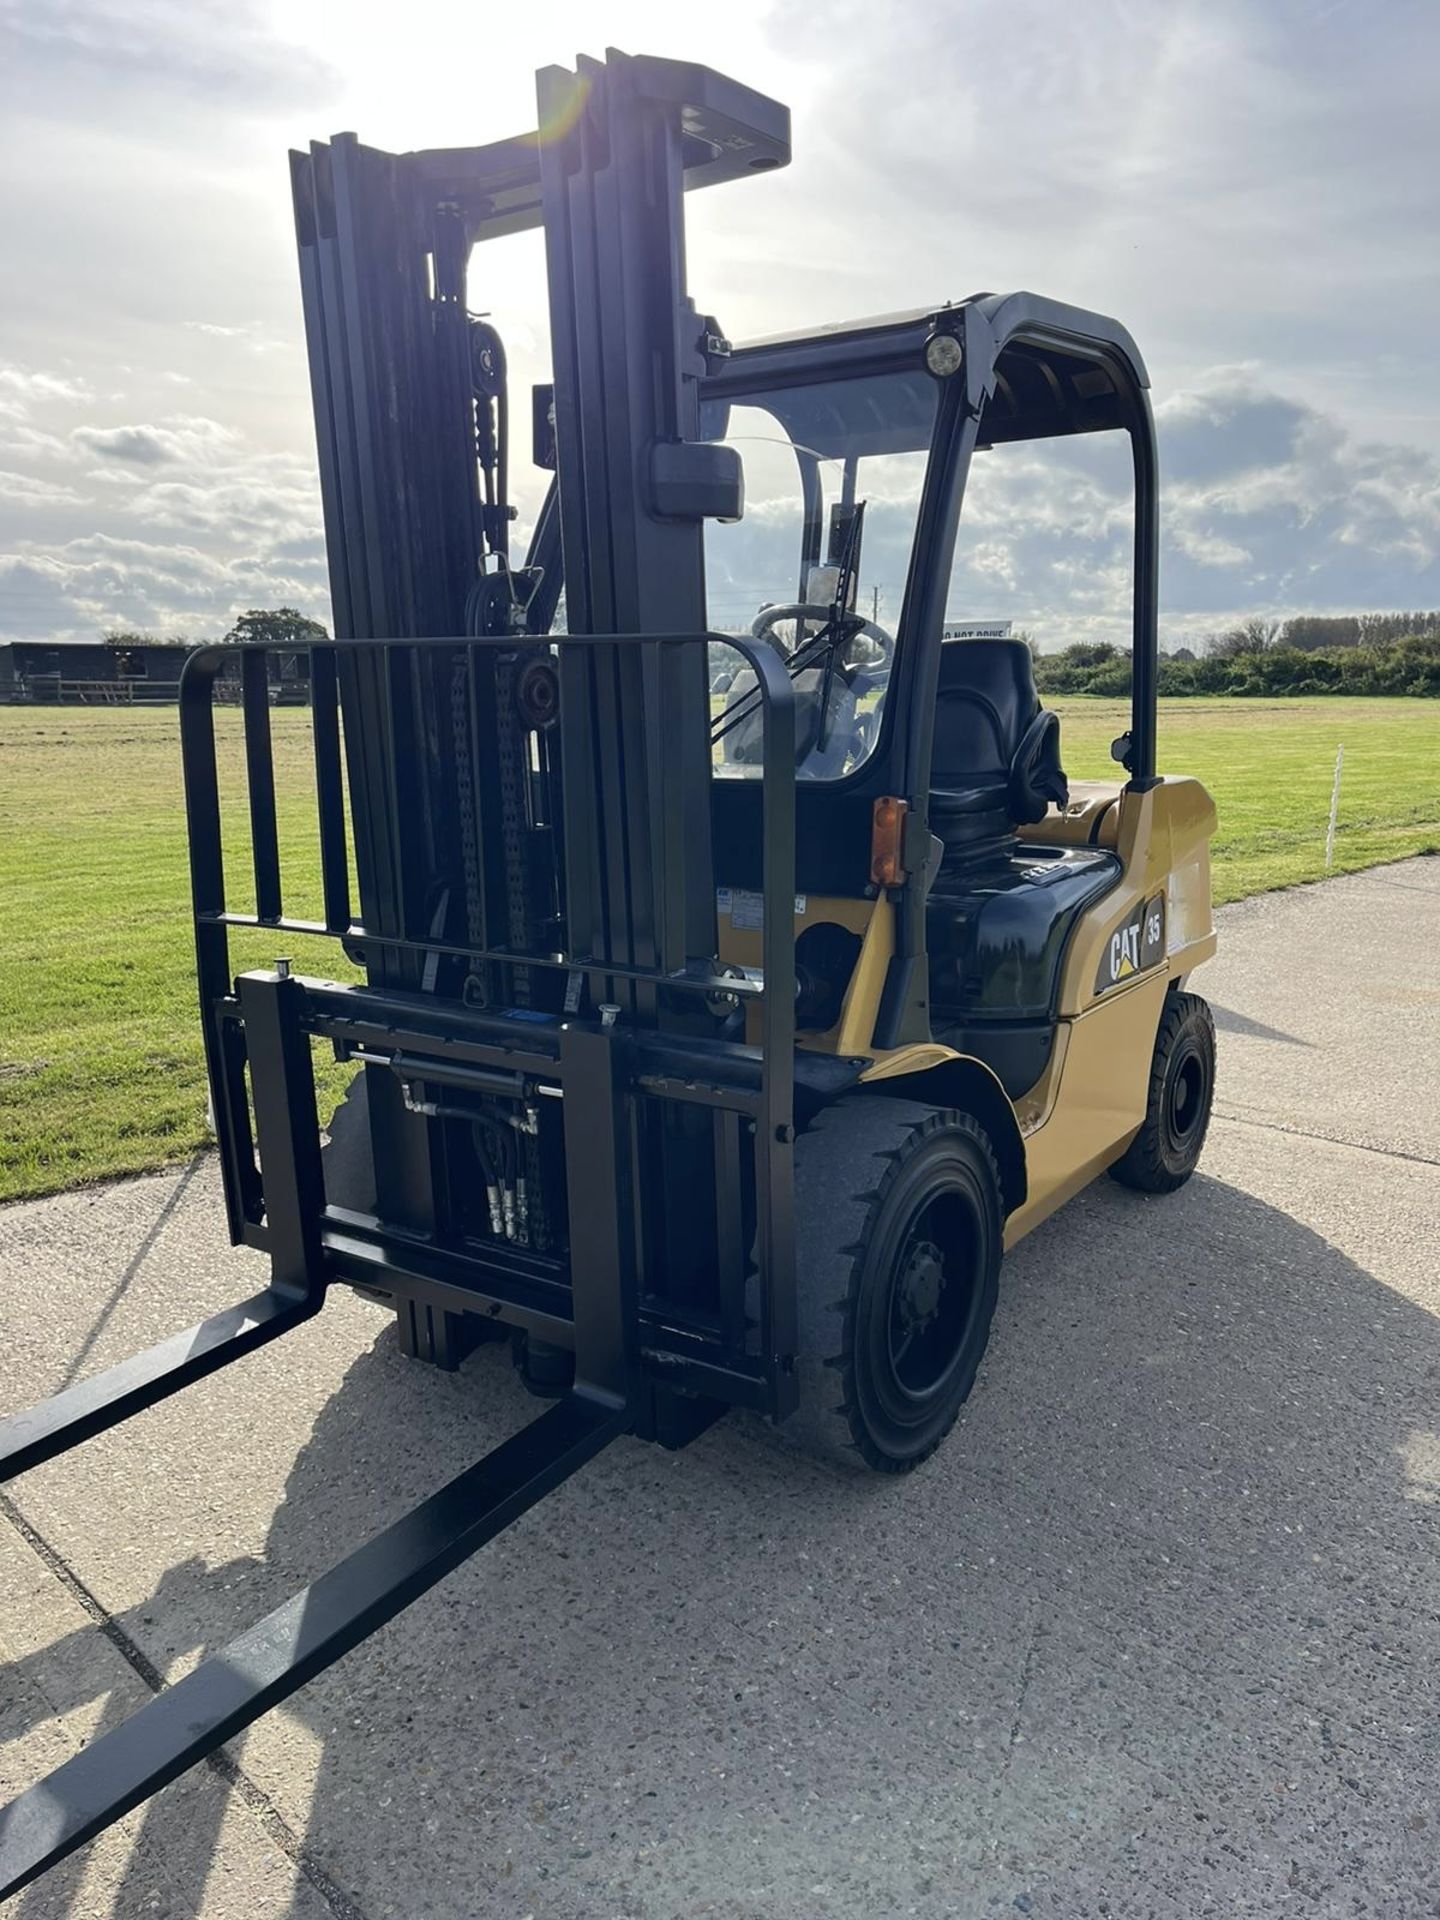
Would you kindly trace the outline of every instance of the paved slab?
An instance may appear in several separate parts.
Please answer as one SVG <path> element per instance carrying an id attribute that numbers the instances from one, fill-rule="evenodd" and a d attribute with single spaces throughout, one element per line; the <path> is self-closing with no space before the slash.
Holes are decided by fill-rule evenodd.
<path id="1" fill-rule="evenodd" d="M 992 1351 L 959 1431 L 936 1461 L 901 1485 L 851 1484 L 793 1459 L 743 1421 L 722 1425 L 680 1458 L 622 1443 L 395 1623 L 234 1745 L 231 1784 L 202 1768 L 12 1906 L 26 1920 L 174 1915 L 421 1920 L 645 1920 L 924 1916 L 1434 1915 L 1440 1912 L 1440 1135 L 1440 861 L 1417 861 L 1225 910 L 1223 955 L 1198 981 L 1219 1009 L 1222 1107 L 1201 1175 L 1170 1201 L 1148 1201 L 1101 1181 L 1008 1261 Z M 171 1679 L 534 1411 L 492 1352 L 448 1378 L 402 1361 L 380 1310 L 342 1294 L 318 1322 L 103 1441 L 14 1483 L 0 1517 L 1 1786 L 25 1784 L 144 1695 L 147 1674 Z M 212 1166 L 0 1211 L 0 1406 L 16 1406 L 216 1308 L 258 1283 L 257 1262 L 223 1248 Z"/>

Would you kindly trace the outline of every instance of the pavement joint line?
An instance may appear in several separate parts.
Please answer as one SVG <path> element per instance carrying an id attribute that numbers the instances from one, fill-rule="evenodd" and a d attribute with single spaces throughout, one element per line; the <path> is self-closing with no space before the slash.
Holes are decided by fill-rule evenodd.
<path id="1" fill-rule="evenodd" d="M 230 1789 L 253 1816 L 268 1840 L 279 1849 L 310 1885 L 337 1920 L 367 1920 L 363 1910 L 325 1871 L 262 1789 L 249 1778 L 225 1746 L 205 1755 L 202 1763 Z M 62 1556 L 29 1521 L 7 1493 L 0 1491 L 0 1517 L 4 1518 L 153 1694 L 164 1692 L 167 1684 L 162 1673 Z"/>
<path id="2" fill-rule="evenodd" d="M 1359 878 L 1364 877 L 1372 884 L 1396 890 L 1408 891 L 1432 898 L 1440 898 L 1440 889 L 1383 877 L 1379 868 L 1353 870 L 1350 874 L 1335 877 Z"/>
<path id="3" fill-rule="evenodd" d="M 1213 1109 L 1215 1118 L 1225 1122 L 1276 1132 L 1294 1137 L 1343 1147 L 1351 1150 L 1425 1166 L 1440 1168 L 1440 1158 L 1393 1148 L 1381 1147 L 1276 1121 L 1258 1119 L 1233 1111 L 1226 1111 L 1218 1102 Z"/>

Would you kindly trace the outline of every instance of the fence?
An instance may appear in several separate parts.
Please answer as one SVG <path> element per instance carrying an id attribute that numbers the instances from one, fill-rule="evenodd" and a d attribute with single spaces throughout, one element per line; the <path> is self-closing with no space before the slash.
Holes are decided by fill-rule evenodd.
<path id="1" fill-rule="evenodd" d="M 13 704 L 91 706 L 177 705 L 180 681 L 159 681 L 146 678 L 106 679 L 63 678 L 50 674 L 19 675 L 10 683 L 0 683 L 0 701 Z M 270 686 L 271 705 L 308 705 L 309 697 L 308 683 L 280 682 Z M 241 697 L 239 671 L 224 673 L 216 687 L 216 699 L 224 703 L 239 703 Z"/>

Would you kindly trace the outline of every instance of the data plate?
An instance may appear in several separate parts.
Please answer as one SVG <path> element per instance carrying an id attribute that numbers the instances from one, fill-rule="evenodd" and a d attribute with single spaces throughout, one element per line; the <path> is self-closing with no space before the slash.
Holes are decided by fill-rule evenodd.
<path id="1" fill-rule="evenodd" d="M 764 898 L 761 892 L 741 889 L 719 888 L 716 895 L 717 914 L 728 919 L 733 929 L 755 931 L 764 930 Z M 795 917 L 804 917 L 807 909 L 807 895 L 797 894 L 794 900 Z"/>

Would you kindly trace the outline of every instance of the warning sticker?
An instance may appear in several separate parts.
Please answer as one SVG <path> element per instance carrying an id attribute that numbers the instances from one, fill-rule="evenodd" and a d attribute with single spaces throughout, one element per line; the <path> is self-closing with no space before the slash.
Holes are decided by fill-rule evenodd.
<path id="1" fill-rule="evenodd" d="M 717 914 L 729 919 L 733 929 L 745 931 L 762 931 L 764 924 L 764 897 L 759 891 L 725 888 L 719 888 L 716 893 Z M 794 900 L 794 912 L 797 917 L 805 917 L 807 905 L 807 895 L 797 894 Z"/>

